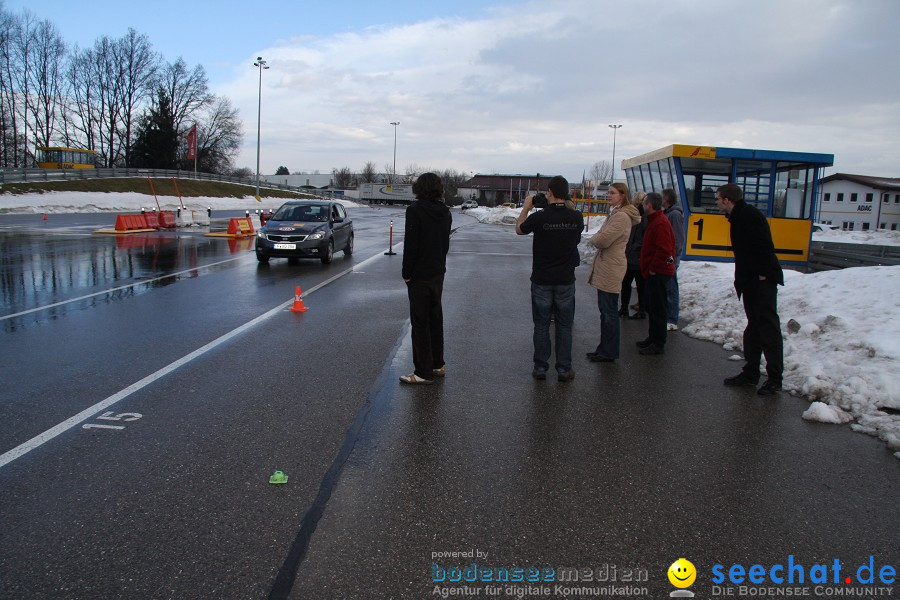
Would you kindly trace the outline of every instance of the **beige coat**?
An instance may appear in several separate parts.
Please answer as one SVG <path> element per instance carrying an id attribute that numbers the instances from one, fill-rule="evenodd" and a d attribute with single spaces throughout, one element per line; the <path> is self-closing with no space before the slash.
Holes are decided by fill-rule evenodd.
<path id="1" fill-rule="evenodd" d="M 615 209 L 606 220 L 600 230 L 590 238 L 589 243 L 598 249 L 592 264 L 589 280 L 590 285 L 599 290 L 610 293 L 620 293 L 624 276 L 627 269 L 625 250 L 632 226 L 637 225 L 641 219 L 640 213 L 635 206 L 629 204 L 621 208 Z"/>

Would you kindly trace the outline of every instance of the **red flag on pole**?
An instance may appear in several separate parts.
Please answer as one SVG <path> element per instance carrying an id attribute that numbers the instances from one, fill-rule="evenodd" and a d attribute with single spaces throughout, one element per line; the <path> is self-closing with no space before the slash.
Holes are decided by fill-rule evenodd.
<path id="1" fill-rule="evenodd" d="M 186 157 L 186 159 L 195 159 L 196 157 L 197 146 L 196 133 L 196 125 L 194 125 L 188 133 L 187 138 L 187 143 L 188 147 Z"/>

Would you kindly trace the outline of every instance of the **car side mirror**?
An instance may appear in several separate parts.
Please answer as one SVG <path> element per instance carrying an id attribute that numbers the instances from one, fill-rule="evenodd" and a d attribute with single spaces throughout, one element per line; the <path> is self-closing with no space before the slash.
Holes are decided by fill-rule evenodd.
<path id="1" fill-rule="evenodd" d="M 340 223 L 344 221 L 344 219 L 339 217 L 334 217 L 332 221 L 334 222 L 332 223 Z"/>

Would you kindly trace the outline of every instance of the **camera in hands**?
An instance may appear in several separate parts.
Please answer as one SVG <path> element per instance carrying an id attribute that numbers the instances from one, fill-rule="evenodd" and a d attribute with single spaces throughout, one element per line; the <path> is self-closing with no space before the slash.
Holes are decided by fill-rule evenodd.
<path id="1" fill-rule="evenodd" d="M 546 196 L 542 193 L 537 193 L 533 199 L 533 203 L 535 207 L 540 208 L 547 208 L 549 204 Z"/>

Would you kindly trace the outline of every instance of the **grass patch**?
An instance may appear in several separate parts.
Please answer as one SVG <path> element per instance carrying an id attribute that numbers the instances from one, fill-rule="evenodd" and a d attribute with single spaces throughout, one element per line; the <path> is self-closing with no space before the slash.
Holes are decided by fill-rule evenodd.
<path id="1" fill-rule="evenodd" d="M 144 194 L 150 196 L 152 192 L 147 178 L 102 178 L 81 180 L 14 183 L 3 184 L 1 193 L 13 195 L 52 192 L 53 191 L 80 192 L 130 192 Z M 234 198 L 255 197 L 255 186 L 202 180 L 186 179 L 177 178 L 177 187 L 182 197 L 199 197 Z M 156 195 L 178 197 L 172 178 L 154 178 L 152 182 Z M 273 188 L 263 188 L 260 193 L 266 197 L 295 199 L 312 198 L 312 195 Z"/>

